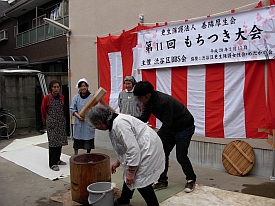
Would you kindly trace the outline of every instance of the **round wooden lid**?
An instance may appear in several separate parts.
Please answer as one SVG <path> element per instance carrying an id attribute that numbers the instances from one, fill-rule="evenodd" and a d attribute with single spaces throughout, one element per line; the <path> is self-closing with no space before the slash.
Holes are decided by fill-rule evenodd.
<path id="1" fill-rule="evenodd" d="M 236 140 L 231 142 L 224 148 L 222 155 L 222 161 L 223 165 L 228 172 L 229 173 L 236 176 L 242 176 L 247 174 L 253 167 L 255 161 L 255 157 L 253 149 L 248 143 L 240 140 Z"/>

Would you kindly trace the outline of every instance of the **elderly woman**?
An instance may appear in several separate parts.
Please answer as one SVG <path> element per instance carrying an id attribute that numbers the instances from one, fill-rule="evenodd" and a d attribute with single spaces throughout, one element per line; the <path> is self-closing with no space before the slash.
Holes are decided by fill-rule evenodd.
<path id="1" fill-rule="evenodd" d="M 68 145 L 67 137 L 66 132 L 66 120 L 64 114 L 64 96 L 59 93 L 61 84 L 58 80 L 52 80 L 49 85 L 50 94 L 44 96 L 42 101 L 41 110 L 42 118 L 46 123 L 47 133 L 49 145 L 49 167 L 55 171 L 59 171 L 59 165 L 65 165 L 67 164 L 60 159 L 62 150 L 62 146 Z"/>
<path id="2" fill-rule="evenodd" d="M 126 76 L 124 80 L 124 85 L 126 89 L 120 92 L 118 98 L 118 105 L 120 109 L 120 112 L 124 114 L 129 114 L 133 116 L 140 116 L 142 111 L 142 103 L 138 101 L 137 97 L 135 97 L 133 93 L 133 89 L 136 83 L 136 81 L 134 77 L 132 76 Z"/>
<path id="3" fill-rule="evenodd" d="M 91 149 L 94 149 L 94 142 L 95 130 L 91 125 L 86 122 L 84 118 L 79 115 L 80 112 L 83 108 L 89 101 L 92 97 L 94 95 L 90 93 L 89 88 L 89 84 L 86 78 L 80 78 L 75 87 L 79 89 L 78 94 L 77 94 L 73 97 L 72 102 L 70 106 L 70 110 L 72 114 L 74 117 L 74 141 L 73 145 L 74 151 L 74 155 L 77 155 L 79 149 L 83 149 L 87 150 L 87 153 L 90 153 Z"/>
<path id="4" fill-rule="evenodd" d="M 158 206 L 159 204 L 151 184 L 158 179 L 159 175 L 163 172 L 165 164 L 165 157 L 161 140 L 155 131 L 146 124 L 136 118 L 129 115 L 113 113 L 102 106 L 98 105 L 88 110 L 86 116 L 86 120 L 92 124 L 96 129 L 103 130 L 109 130 L 109 136 L 113 147 L 118 157 L 117 161 L 111 165 L 111 170 L 112 174 L 116 172 L 116 168 L 122 165 L 124 171 L 123 178 L 124 182 L 121 197 L 115 201 L 115 205 L 125 205 L 129 204 L 134 192 L 134 188 L 138 190 L 146 202 L 150 206 Z"/>

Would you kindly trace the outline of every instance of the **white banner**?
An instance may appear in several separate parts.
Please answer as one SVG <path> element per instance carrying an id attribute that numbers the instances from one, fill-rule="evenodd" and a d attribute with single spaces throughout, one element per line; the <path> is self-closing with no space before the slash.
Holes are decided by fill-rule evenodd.
<path id="1" fill-rule="evenodd" d="M 138 32 L 138 37 L 136 65 L 139 69 L 145 69 L 167 67 L 184 66 L 208 64 L 245 61 L 269 59 L 275 58 L 275 7 L 271 6 L 238 13 L 233 13 L 226 15 L 208 18 L 195 21 L 158 27 L 148 30 L 143 30 Z"/>

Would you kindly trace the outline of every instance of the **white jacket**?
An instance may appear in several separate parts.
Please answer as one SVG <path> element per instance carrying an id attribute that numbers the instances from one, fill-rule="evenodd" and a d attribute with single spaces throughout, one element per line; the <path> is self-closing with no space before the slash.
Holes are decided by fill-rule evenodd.
<path id="1" fill-rule="evenodd" d="M 114 120 L 112 129 L 109 133 L 110 138 L 113 146 L 117 154 L 119 162 L 120 162 L 124 169 L 123 179 L 126 183 L 126 173 L 129 166 L 138 166 L 137 170 L 134 184 L 128 187 L 131 189 L 142 188 L 156 181 L 165 168 L 165 156 L 162 143 L 159 137 L 156 132 L 145 123 L 136 118 L 129 115 L 119 114 Z"/>

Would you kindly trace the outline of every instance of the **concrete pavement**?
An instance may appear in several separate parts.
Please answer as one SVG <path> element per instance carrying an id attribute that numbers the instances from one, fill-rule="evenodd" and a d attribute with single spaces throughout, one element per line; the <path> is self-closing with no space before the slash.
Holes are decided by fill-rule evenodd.
<path id="1" fill-rule="evenodd" d="M 53 181 L 44 178 L 32 172 L 1 157 L 0 158 L 0 177 L 1 181 L 0 186 L 0 205 L 3 206 L 26 205 L 36 205 L 40 206 L 49 205 L 62 205 L 61 203 L 55 202 L 50 199 L 51 197 L 68 192 L 70 188 L 70 183 L 62 180 L 57 180 Z M 228 174 L 226 170 L 215 170 L 215 169 L 199 167 L 194 165 L 194 169 L 197 175 L 197 182 L 198 186 L 205 186 L 239 193 L 248 194 L 274 199 L 274 206 L 275 204 L 275 182 L 268 179 L 248 175 L 241 177 Z M 180 184 L 185 185 L 185 179 L 178 162 L 171 162 L 168 175 L 170 183 Z M 29 133 L 15 134 L 10 140 L 0 139 L 0 149 L 2 149 L 11 143 L 13 140 L 36 135 L 40 135 L 40 133 L 34 132 Z M 97 148 L 91 152 L 105 153 L 110 156 L 111 163 L 117 158 L 114 151 L 101 148 Z M 63 148 L 62 152 L 70 156 L 73 155 L 72 143 L 69 139 L 69 145 Z M 37 146 L 47 148 L 47 143 L 44 143 Z M 86 153 L 83 149 L 80 153 Z M 171 203 L 165 203 L 165 205 L 171 205 Z"/>

